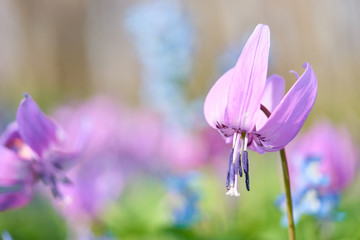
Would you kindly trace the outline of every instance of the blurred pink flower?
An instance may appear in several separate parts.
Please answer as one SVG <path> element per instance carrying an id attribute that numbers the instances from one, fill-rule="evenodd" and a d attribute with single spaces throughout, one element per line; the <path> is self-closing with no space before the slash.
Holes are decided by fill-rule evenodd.
<path id="1" fill-rule="evenodd" d="M 143 163 L 148 166 L 155 164 L 154 161 L 158 161 L 162 131 L 161 119 L 154 113 L 146 109 L 126 109 L 124 106 L 121 111 L 121 117 L 122 115 L 121 123 L 118 127 L 118 140 L 117 145 L 123 156 Z"/>
<path id="2" fill-rule="evenodd" d="M 186 132 L 185 130 L 175 129 L 168 129 L 163 131 L 163 135 L 161 147 L 160 149 L 162 158 L 165 162 L 165 166 L 167 166 L 174 171 L 178 172 L 195 169 L 195 168 L 199 167 L 205 163 L 208 151 L 206 143 L 201 135 L 193 132 Z"/>
<path id="3" fill-rule="evenodd" d="M 318 171 L 314 173 L 328 178 L 329 182 L 321 187 L 321 191 L 324 193 L 338 192 L 342 190 L 350 184 L 354 178 L 358 165 L 358 152 L 346 128 L 335 128 L 329 121 L 322 121 L 313 126 L 307 133 L 298 137 L 289 145 L 288 154 L 290 159 L 289 164 L 293 190 L 295 192 L 303 187 L 303 182 L 304 176 L 302 176 L 301 165 L 309 158 L 319 158 Z"/>
<path id="4" fill-rule="evenodd" d="M 101 218 L 101 214 L 105 211 L 107 206 L 113 202 L 119 197 L 126 182 L 126 181 L 132 181 L 133 171 L 148 170 L 148 167 L 155 164 L 153 160 L 158 156 L 158 151 L 160 139 L 160 124 L 157 117 L 150 112 L 141 110 L 129 109 L 114 102 L 110 99 L 102 96 L 98 96 L 76 107 L 66 106 L 58 108 L 54 114 L 67 131 L 75 133 L 74 129 L 77 129 L 81 122 L 85 122 L 91 130 L 88 141 L 87 147 L 84 151 L 78 164 L 69 172 L 69 176 L 72 180 L 72 184 L 61 186 L 61 191 L 64 196 L 64 201 L 57 205 L 59 209 L 70 222 L 70 225 L 86 225 Z"/>
<path id="5" fill-rule="evenodd" d="M 354 179 L 356 173 L 358 168 L 358 152 L 352 141 L 350 136 L 346 128 L 335 128 L 329 121 L 322 121 L 313 126 L 308 132 L 294 140 L 288 147 L 289 166 L 292 189 L 294 219 L 296 223 L 304 213 L 319 219 L 323 219 L 341 221 L 345 218 L 345 213 L 336 211 L 340 202 L 342 192 Z M 287 218 L 285 202 L 285 196 L 283 195 L 278 198 L 277 204 L 283 212 L 282 223 L 285 227 L 287 224 Z"/>
<path id="6" fill-rule="evenodd" d="M 92 130 L 89 135 L 88 144 L 84 151 L 78 164 L 69 172 L 69 176 L 72 180 L 72 184 L 60 186 L 60 189 L 64 197 L 62 202 L 56 202 L 60 210 L 69 221 L 73 222 L 70 224 L 82 224 L 90 222 L 98 217 L 108 204 L 116 199 L 122 190 L 124 174 L 124 163 L 120 156 L 120 152 L 118 145 L 119 138 L 118 133 L 119 126 L 122 124 L 121 119 L 121 115 L 115 103 L 104 97 L 96 97 L 77 107 L 64 106 L 57 109 L 54 114 L 67 131 L 74 134 L 71 138 L 75 138 L 76 130 L 80 125 L 85 124 Z"/>

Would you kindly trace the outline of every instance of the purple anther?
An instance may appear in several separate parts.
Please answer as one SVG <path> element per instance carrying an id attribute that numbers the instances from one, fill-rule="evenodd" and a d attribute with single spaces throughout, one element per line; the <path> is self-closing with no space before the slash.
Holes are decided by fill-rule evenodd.
<path id="1" fill-rule="evenodd" d="M 235 184 L 235 175 L 236 177 L 235 170 L 235 164 L 233 163 L 231 163 L 230 172 L 230 187 L 233 187 Z"/>
<path id="2" fill-rule="evenodd" d="M 241 178 L 243 174 L 242 173 L 241 157 L 241 154 L 239 154 L 238 161 L 238 166 L 239 164 L 238 169 L 239 175 Z"/>
<path id="3" fill-rule="evenodd" d="M 245 179 L 246 187 L 248 191 L 250 190 L 249 183 L 249 173 L 248 158 L 248 154 L 246 150 L 244 150 L 242 156 L 242 162 L 245 175 Z"/>
<path id="4" fill-rule="evenodd" d="M 227 172 L 226 179 L 226 187 L 229 191 L 230 187 L 230 170 L 232 162 L 234 149 L 232 148 L 230 151 L 229 160 Z"/>

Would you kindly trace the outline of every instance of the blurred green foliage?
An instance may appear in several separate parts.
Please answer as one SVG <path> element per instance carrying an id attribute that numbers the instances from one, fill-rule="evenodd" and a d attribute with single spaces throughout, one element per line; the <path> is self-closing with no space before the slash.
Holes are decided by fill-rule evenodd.
<path id="1" fill-rule="evenodd" d="M 263 155 L 251 154 L 250 159 L 250 180 L 251 192 L 246 192 L 242 178 L 240 182 L 240 192 L 241 196 L 237 198 L 226 196 L 221 174 L 215 173 L 211 167 L 202 169 L 203 175 L 199 187 L 201 194 L 199 205 L 201 213 L 201 219 L 190 227 L 177 227 L 173 225 L 171 208 L 169 204 L 167 192 L 161 179 L 150 175 L 140 175 L 135 177 L 131 184 L 127 185 L 120 198 L 108 207 L 102 216 L 92 227 L 94 234 L 100 236 L 106 233 L 115 238 L 128 240 L 137 239 L 210 239 L 218 240 L 245 239 L 251 240 L 262 239 L 287 239 L 287 229 L 280 226 L 280 219 L 281 215 L 274 203 L 277 196 L 282 190 L 279 160 L 277 154 L 267 154 Z M 66 239 L 67 233 L 65 221 L 58 215 L 47 200 L 37 195 L 30 205 L 20 209 L 7 211 L 0 214 L 0 222 L 1 230 L 7 230 L 16 240 L 27 239 Z M 304 216 L 296 227 L 297 239 L 360 239 L 360 233 L 360 209 L 355 195 L 350 188 L 343 199 L 339 210 L 348 214 L 343 222 L 320 222 L 310 217 Z"/>

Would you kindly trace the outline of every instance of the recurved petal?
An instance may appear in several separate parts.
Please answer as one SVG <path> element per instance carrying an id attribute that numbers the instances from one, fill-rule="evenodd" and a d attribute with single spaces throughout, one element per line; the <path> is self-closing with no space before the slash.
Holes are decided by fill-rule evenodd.
<path id="1" fill-rule="evenodd" d="M 274 74 L 267 78 L 266 84 L 261 102 L 261 104 L 265 106 L 270 112 L 273 112 L 283 98 L 285 93 L 285 80 L 279 75 Z"/>
<path id="2" fill-rule="evenodd" d="M 254 133 L 263 149 L 267 151 L 278 151 L 287 145 L 298 133 L 310 112 L 314 104 L 317 93 L 317 80 L 314 71 L 308 63 L 306 63 L 302 66 L 306 69 L 303 74 L 289 91 L 280 103 L 275 109 L 268 120 L 263 127 Z"/>
<path id="3" fill-rule="evenodd" d="M 204 112 L 205 118 L 211 127 L 221 130 L 218 126 L 226 128 L 227 124 L 228 124 L 225 116 L 227 104 L 227 97 L 229 93 L 230 87 L 230 83 L 233 75 L 234 69 L 230 69 L 218 79 L 210 90 L 205 100 L 204 107 Z M 231 135 L 231 132 L 227 133 Z"/>
<path id="4" fill-rule="evenodd" d="M 266 107 L 270 112 L 273 112 L 274 110 L 278 105 L 284 96 L 285 90 L 285 81 L 280 75 L 276 75 L 274 74 L 267 78 L 266 84 L 263 96 L 261 102 L 262 105 Z M 258 112 L 257 119 L 256 128 L 259 129 L 265 124 L 268 119 L 268 118 L 263 111 L 259 109 Z"/>
<path id="5" fill-rule="evenodd" d="M 40 157 L 44 151 L 44 150 L 48 149 L 50 145 L 59 141 L 60 128 L 48 117 L 43 113 L 39 107 L 31 97 L 31 96 L 25 93 L 25 98 L 21 102 L 17 112 L 16 120 L 18 124 L 19 132 L 21 136 L 25 143 L 31 147 Z"/>
<path id="6" fill-rule="evenodd" d="M 226 113 L 227 120 L 231 128 L 240 129 L 244 131 L 250 131 L 254 129 L 256 114 L 259 108 L 265 86 L 268 67 L 268 60 L 270 44 L 270 31 L 268 25 L 259 24 L 254 31 L 248 40 L 236 64 L 230 84 L 230 88 L 228 93 L 228 97 Z"/>

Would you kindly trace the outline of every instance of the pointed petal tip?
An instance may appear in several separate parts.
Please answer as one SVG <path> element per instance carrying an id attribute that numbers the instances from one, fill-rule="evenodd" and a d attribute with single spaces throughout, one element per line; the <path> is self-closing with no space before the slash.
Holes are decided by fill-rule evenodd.
<path id="1" fill-rule="evenodd" d="M 299 79 L 299 76 L 297 72 L 292 70 L 288 71 L 296 76 L 296 79 Z M 304 65 L 303 64 L 303 66 L 304 66 Z"/>
<path id="2" fill-rule="evenodd" d="M 257 32 L 262 32 L 260 33 L 261 35 L 265 34 L 269 36 L 270 36 L 270 29 L 268 25 L 264 24 L 258 24 L 255 28 L 253 34 Z"/>
<path id="3" fill-rule="evenodd" d="M 38 105 L 31 97 L 29 94 L 24 94 L 24 98 L 21 102 L 18 108 L 16 116 L 16 121 L 18 125 L 20 135 L 24 142 L 28 145 L 41 157 L 43 151 L 50 146 L 51 143 L 58 141 L 57 131 L 58 129 L 57 125 L 48 117 L 44 114 Z"/>
<path id="4" fill-rule="evenodd" d="M 261 23 L 257 24 L 257 26 L 255 28 L 255 30 L 259 28 L 261 28 L 265 30 L 270 30 L 269 26 L 265 24 Z"/>

